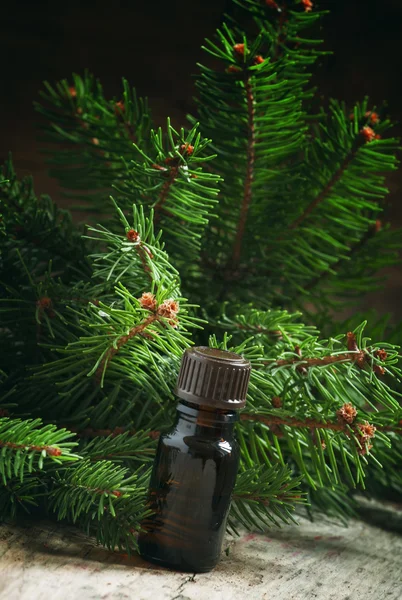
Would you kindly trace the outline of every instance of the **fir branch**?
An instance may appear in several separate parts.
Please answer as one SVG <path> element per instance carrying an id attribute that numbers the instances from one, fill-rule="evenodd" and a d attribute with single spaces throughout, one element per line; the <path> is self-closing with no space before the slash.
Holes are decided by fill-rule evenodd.
<path id="1" fill-rule="evenodd" d="M 76 522 L 92 512 L 92 518 L 97 514 L 97 520 L 101 520 L 105 512 L 109 512 L 115 518 L 119 504 L 136 492 L 135 484 L 139 477 L 139 473 L 128 474 L 128 469 L 117 465 L 110 461 L 91 462 L 88 458 L 69 470 L 56 472 L 53 481 L 54 488 L 50 495 L 50 507 L 57 515 L 59 519 L 68 518 Z"/>
<path id="2" fill-rule="evenodd" d="M 341 179 L 343 175 L 354 158 L 359 147 L 359 143 L 355 143 L 336 171 L 333 174 L 322 190 L 319 193 L 304 210 L 301 215 L 294 220 L 287 228 L 291 231 L 299 227 L 310 214 L 325 200 L 332 191 L 334 187 Z M 278 241 L 283 238 L 278 238 L 277 241 Z"/>
<path id="3" fill-rule="evenodd" d="M 150 325 L 160 320 L 159 314 L 151 314 L 140 323 L 130 329 L 129 333 L 125 335 L 120 337 L 117 342 L 114 346 L 110 347 L 105 356 L 102 360 L 96 372 L 95 377 L 98 382 L 100 382 L 103 376 L 108 364 L 112 359 L 118 352 L 122 346 L 132 339 L 137 335 L 141 333 Z"/>
<path id="4" fill-rule="evenodd" d="M 247 107 L 247 125 L 248 135 L 247 146 L 246 169 L 244 184 L 243 200 L 240 210 L 239 220 L 237 225 L 232 258 L 232 265 L 236 266 L 240 260 L 242 243 L 248 214 L 252 198 L 252 190 L 255 156 L 255 152 L 256 136 L 254 120 L 255 116 L 255 105 L 251 77 L 247 76 L 244 83 Z"/>
<path id="5" fill-rule="evenodd" d="M 248 468 L 243 467 L 240 471 L 237 478 L 229 518 L 229 528 L 236 532 L 236 520 L 247 528 L 258 529 L 273 525 L 280 526 L 280 524 L 294 522 L 292 515 L 295 503 L 305 503 L 304 495 L 299 488 L 301 478 L 291 478 L 291 470 L 285 466 L 273 465 L 269 467 L 258 464 Z"/>
<path id="6" fill-rule="evenodd" d="M 371 225 L 364 235 L 360 238 L 361 239 L 349 248 L 347 257 L 342 257 L 335 262 L 334 264 L 330 265 L 330 268 L 320 274 L 309 282 L 305 287 L 306 290 L 310 290 L 317 286 L 322 280 L 335 272 L 336 273 L 340 268 L 342 266 L 364 247 L 368 241 L 372 239 L 381 229 L 381 222 L 378 218 L 375 223 Z"/>
<path id="7" fill-rule="evenodd" d="M 297 358 L 287 359 L 281 359 L 270 361 L 263 361 L 263 364 L 276 367 L 284 367 L 296 364 L 298 365 L 297 369 L 305 371 L 309 367 L 324 367 L 335 363 L 354 362 L 361 370 L 367 365 L 377 375 L 384 375 L 385 369 L 379 364 L 373 361 L 373 356 L 366 351 L 358 348 L 355 332 L 348 332 L 346 337 L 347 341 L 347 345 L 349 352 L 336 354 L 314 358 L 304 358 L 298 345 L 295 346 L 295 352 L 298 356 Z M 376 350 L 376 355 L 380 355 L 380 361 L 386 360 L 388 354 L 382 350 Z"/>
<path id="8" fill-rule="evenodd" d="M 79 457 L 70 451 L 78 443 L 67 441 L 74 435 L 64 429 L 58 429 L 53 425 L 43 425 L 41 419 L 31 420 L 25 420 L 3 417 L 0 420 L 0 446 L 3 450 L 0 454 L 0 471 L 4 484 L 13 477 L 19 477 L 21 483 L 26 474 L 32 472 L 34 468 L 43 469 L 44 464 L 59 463 L 77 460 Z"/>
<path id="9" fill-rule="evenodd" d="M 102 460 L 107 460 L 120 463 L 130 464 L 134 461 L 138 461 L 144 463 L 152 459 L 155 453 L 155 438 L 150 431 L 136 431 L 130 430 L 118 434 L 114 433 L 107 435 L 105 431 L 101 432 L 104 437 L 98 437 L 89 441 L 88 438 L 83 440 L 84 444 L 80 449 L 81 455 L 85 458 L 89 458 L 93 463 Z"/>

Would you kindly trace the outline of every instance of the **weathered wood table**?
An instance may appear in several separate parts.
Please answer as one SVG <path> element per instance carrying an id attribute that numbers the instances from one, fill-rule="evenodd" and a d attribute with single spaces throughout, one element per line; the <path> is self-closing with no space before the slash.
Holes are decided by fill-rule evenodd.
<path id="1" fill-rule="evenodd" d="M 382 527 L 362 521 L 351 521 L 348 528 L 326 521 L 313 523 L 301 518 L 300 525 L 269 530 L 266 534 L 245 533 L 237 539 L 228 538 L 222 561 L 212 573 L 194 575 L 174 572 L 148 564 L 137 556 L 130 557 L 104 550 L 72 528 L 51 523 L 0 526 L 0 600 L 121 600 L 125 599 L 148 600 L 252 600 L 402 600 L 402 539 L 398 514 L 388 511 L 383 518 Z M 368 505 L 366 511 L 371 511 L 370 520 L 378 520 L 381 511 Z M 386 531 L 385 527 L 400 531 Z"/>

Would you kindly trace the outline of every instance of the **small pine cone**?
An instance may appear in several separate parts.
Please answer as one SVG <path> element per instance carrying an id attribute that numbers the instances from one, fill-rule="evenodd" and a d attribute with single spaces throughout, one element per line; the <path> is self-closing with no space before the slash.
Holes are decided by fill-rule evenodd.
<path id="1" fill-rule="evenodd" d="M 376 134 L 374 139 L 377 140 L 381 139 L 381 135 L 380 134 Z"/>
<path id="2" fill-rule="evenodd" d="M 52 447 L 53 446 L 49 446 L 46 448 L 46 452 L 48 456 L 61 456 L 62 454 L 62 452 L 60 448 Z"/>
<path id="3" fill-rule="evenodd" d="M 360 133 L 363 138 L 365 142 L 370 142 L 376 139 L 376 135 L 374 131 L 371 127 L 367 126 L 364 126 L 360 131 Z"/>
<path id="4" fill-rule="evenodd" d="M 265 59 L 260 55 L 256 55 L 258 56 L 255 56 L 254 60 L 254 64 L 256 65 L 261 64 L 263 63 Z"/>
<path id="5" fill-rule="evenodd" d="M 241 73 L 241 69 L 235 65 L 230 65 L 226 70 L 227 73 Z"/>
<path id="6" fill-rule="evenodd" d="M 338 419 L 338 421 L 342 423 L 343 422 L 348 424 L 352 424 L 357 414 L 357 410 L 350 403 L 346 403 L 336 412 Z"/>
<path id="7" fill-rule="evenodd" d="M 364 440 L 365 441 L 369 440 L 375 436 L 376 427 L 370 424 L 366 421 L 366 422 L 362 424 L 358 424 L 359 433 Z"/>
<path id="8" fill-rule="evenodd" d="M 48 297 L 41 297 L 36 303 L 37 307 L 42 310 L 47 310 L 51 309 L 52 305 L 52 302 L 50 298 Z"/>
<path id="9" fill-rule="evenodd" d="M 365 116 L 369 121 L 371 124 L 375 125 L 379 123 L 380 121 L 379 115 L 375 112 L 367 111 L 365 114 Z"/>
<path id="10" fill-rule="evenodd" d="M 387 352 L 383 349 L 379 349 L 374 352 L 374 356 L 379 359 L 379 360 L 384 361 L 387 359 Z"/>
<path id="11" fill-rule="evenodd" d="M 157 311 L 160 316 L 170 319 L 174 319 L 179 311 L 179 303 L 172 299 L 167 299 L 159 306 Z"/>
<path id="12" fill-rule="evenodd" d="M 244 56 L 245 50 L 245 44 L 243 43 L 238 43 L 233 46 L 233 49 L 237 55 L 242 56 Z"/>
<path id="13" fill-rule="evenodd" d="M 91 139 L 93 140 L 91 140 L 93 144 L 97 146 L 98 144 L 99 146 L 99 139 L 95 137 L 93 138 Z"/>
<path id="14" fill-rule="evenodd" d="M 279 7 L 276 1 L 274 0 L 265 0 L 265 3 L 267 7 L 274 9 L 279 10 Z"/>
<path id="15" fill-rule="evenodd" d="M 193 154 L 194 150 L 194 146 L 193 146 L 189 144 L 182 144 L 180 147 L 180 153 L 184 155 L 190 156 Z"/>
<path id="16" fill-rule="evenodd" d="M 275 408 L 281 408 L 282 406 L 282 401 L 280 397 L 279 396 L 275 396 L 273 397 L 272 398 L 272 406 Z"/>
<path id="17" fill-rule="evenodd" d="M 118 101 L 115 105 L 115 114 L 118 115 L 125 112 L 125 106 L 123 101 Z"/>
<path id="18" fill-rule="evenodd" d="M 374 232 L 377 233 L 382 230 L 382 221 L 379 219 L 378 218 L 375 222 L 374 228 Z"/>
<path id="19" fill-rule="evenodd" d="M 70 97 L 75 98 L 77 96 L 77 92 L 75 87 L 74 86 L 70 86 L 68 90 Z"/>
<path id="20" fill-rule="evenodd" d="M 126 232 L 126 237 L 128 241 L 132 242 L 136 242 L 140 240 L 140 236 L 138 232 L 133 229 L 131 229 Z"/>
<path id="21" fill-rule="evenodd" d="M 139 300 L 140 304 L 141 307 L 150 311 L 153 312 L 156 310 L 157 306 L 155 295 L 150 292 L 144 292 Z"/>
<path id="22" fill-rule="evenodd" d="M 113 492 L 112 490 L 112 495 L 116 497 L 117 498 L 121 497 L 122 496 L 122 492 L 118 491 L 119 490 L 114 490 Z"/>
<path id="23" fill-rule="evenodd" d="M 304 8 L 305 12 L 311 12 L 313 8 L 313 2 L 310 0 L 302 0 L 302 2 L 301 2 Z"/>

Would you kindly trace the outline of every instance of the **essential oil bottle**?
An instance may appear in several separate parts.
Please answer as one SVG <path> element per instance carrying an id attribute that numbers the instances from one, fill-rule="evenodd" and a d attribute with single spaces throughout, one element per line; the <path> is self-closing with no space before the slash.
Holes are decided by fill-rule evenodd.
<path id="1" fill-rule="evenodd" d="M 169 431 L 160 436 L 149 487 L 148 508 L 154 512 L 142 522 L 142 530 L 138 539 L 140 553 L 144 558 L 160 565 L 180 570 L 195 572 L 205 572 L 213 569 L 219 560 L 234 485 L 239 464 L 240 450 L 234 434 L 235 423 L 238 419 L 238 412 L 245 404 L 251 367 L 249 362 L 237 354 L 207 347 L 196 347 L 187 350 L 184 354 L 175 392 L 179 399 L 175 423 Z"/>

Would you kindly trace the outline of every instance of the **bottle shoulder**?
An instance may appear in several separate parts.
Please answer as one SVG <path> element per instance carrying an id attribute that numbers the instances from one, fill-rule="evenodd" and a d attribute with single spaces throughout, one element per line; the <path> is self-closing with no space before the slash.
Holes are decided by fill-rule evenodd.
<path id="1" fill-rule="evenodd" d="M 161 434 L 159 444 L 162 448 L 171 449 L 175 449 L 185 453 L 191 453 L 195 452 L 201 455 L 216 455 L 222 458 L 226 455 L 231 456 L 239 454 L 239 445 L 235 436 L 233 435 L 223 437 L 219 435 L 213 435 L 207 436 L 198 434 L 197 432 L 193 432 L 186 434 L 180 431 L 174 430 Z"/>

